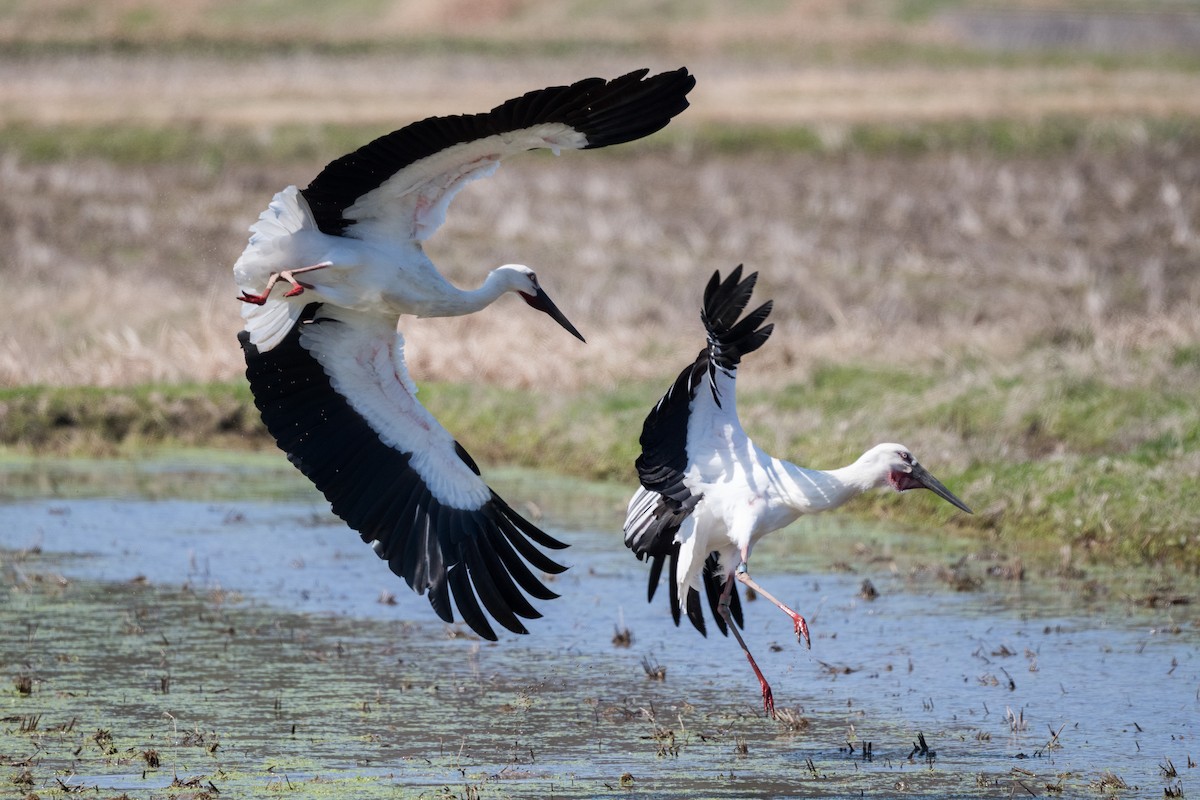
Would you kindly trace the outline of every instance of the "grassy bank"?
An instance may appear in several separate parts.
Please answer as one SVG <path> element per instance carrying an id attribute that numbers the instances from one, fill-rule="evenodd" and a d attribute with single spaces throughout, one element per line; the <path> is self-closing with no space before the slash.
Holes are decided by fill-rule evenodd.
<path id="1" fill-rule="evenodd" d="M 1075 557 L 1118 564 L 1157 565 L 1194 574 L 1200 566 L 1200 410 L 1194 400 L 1200 390 L 1200 361 L 1193 350 L 1179 349 L 1161 359 L 1142 354 L 1145 364 L 1137 378 L 1106 371 L 1087 354 L 1064 358 L 1061 350 L 1031 352 L 1014 368 L 998 370 L 964 360 L 918 370 L 878 364 L 818 365 L 798 382 L 755 388 L 750 375 L 739 404 L 750 433 L 768 450 L 818 468 L 848 462 L 875 441 L 901 441 L 977 512 L 970 518 L 926 497 L 877 492 L 852 504 L 847 513 L 931 526 L 949 525 L 978 537 L 980 547 L 1001 547 L 1043 563 Z M 0 443 L 13 455 L 133 456 L 160 447 L 205 446 L 272 451 L 274 446 L 258 419 L 245 385 L 239 383 L 122 389 L 38 388 L 0 391 Z M 437 383 L 423 385 L 422 400 L 483 465 L 511 464 L 633 485 L 633 466 L 643 416 L 666 384 L 640 381 L 611 387 L 558 393 L 480 385 Z"/>
<path id="2" fill-rule="evenodd" d="M 638 153 L 670 154 L 685 150 L 694 157 L 808 154 L 826 157 L 910 157 L 937 153 L 984 157 L 1053 158 L 1081 153 L 1120 153 L 1134 147 L 1200 150 L 1200 125 L 1194 117 L 1178 115 L 1159 118 L 1111 117 L 1098 120 L 1084 115 L 1060 114 L 1033 119 L 990 118 L 974 119 L 847 121 L 836 123 L 786 123 L 754 122 L 671 128 L 638 147 Z M 0 125 L 0 152 L 34 165 L 95 159 L 123 167 L 184 164 L 210 171 L 260 168 L 264 164 L 305 169 L 333 154 L 349 152 L 394 128 L 386 123 L 344 124 L 278 124 L 266 130 L 223 129 L 107 123 L 42 125 L 15 122 Z M 617 149 L 596 154 L 591 158 L 618 159 L 630 152 Z"/>

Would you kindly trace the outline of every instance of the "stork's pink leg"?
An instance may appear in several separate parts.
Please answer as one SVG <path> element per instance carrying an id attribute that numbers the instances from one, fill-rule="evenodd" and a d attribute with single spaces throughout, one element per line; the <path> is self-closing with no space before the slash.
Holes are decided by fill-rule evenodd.
<path id="1" fill-rule="evenodd" d="M 738 580 L 771 602 L 792 618 L 794 625 L 794 629 L 798 642 L 803 640 L 809 650 L 811 648 L 811 640 L 806 620 L 802 616 L 780 601 L 764 589 L 749 576 L 747 563 L 744 559 L 735 574 Z"/>
<path id="2" fill-rule="evenodd" d="M 244 291 L 238 299 L 250 303 L 261 305 L 265 304 L 273 287 L 281 278 L 290 284 L 292 288 L 284 294 L 285 298 L 299 295 L 306 289 L 315 288 L 310 284 L 304 283 L 295 279 L 295 275 L 332 266 L 332 262 L 327 261 L 305 267 L 273 273 L 269 277 L 263 293 L 255 295 Z"/>
<path id="3" fill-rule="evenodd" d="M 753 657 L 733 620 L 729 609 L 733 584 L 732 580 L 727 579 L 718 606 L 718 610 L 724 620 L 742 649 L 760 683 L 764 707 L 768 716 L 775 718 L 773 693 L 768 683 Z"/>

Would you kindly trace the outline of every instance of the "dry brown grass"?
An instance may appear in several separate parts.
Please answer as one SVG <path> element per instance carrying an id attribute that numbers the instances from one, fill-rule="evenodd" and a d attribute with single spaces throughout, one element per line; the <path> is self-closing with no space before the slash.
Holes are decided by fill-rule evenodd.
<path id="1" fill-rule="evenodd" d="M 844 157 L 774 154 L 712 157 L 676 152 L 618 158 L 572 153 L 560 159 L 525 157 L 465 192 L 429 249 L 448 274 L 464 285 L 475 284 L 491 266 L 511 261 L 531 264 L 591 343 L 585 348 L 513 300 L 467 319 L 409 321 L 405 326 L 414 373 L 423 379 L 485 379 L 508 385 L 584 385 L 665 374 L 700 343 L 696 304 L 707 275 L 743 262 L 762 273 L 761 296 L 775 298 L 778 333 L 757 364 L 762 373 L 794 377 L 817 360 L 927 361 L 971 356 L 1005 363 L 1034 346 L 1065 341 L 1114 358 L 1150 348 L 1165 353 L 1198 340 L 1195 310 L 1200 301 L 1200 154 L 1147 148 L 1049 159 L 1000 159 L 992 156 Z M 6 254 L 7 334 L 0 344 L 0 381 L 6 384 L 117 384 L 234 378 L 241 368 L 234 338 L 240 320 L 228 269 L 244 244 L 245 228 L 277 187 L 306 180 L 320 165 L 264 169 L 242 167 L 216 172 L 172 166 L 119 167 L 106 163 L 27 164 L 11 156 L 0 162 L 0 246 Z"/>
<path id="2" fill-rule="evenodd" d="M 1200 153 L 1156 138 L 1138 146 L 1141 119 L 1200 116 L 1200 74 L 1186 69 L 1098 69 L 1086 59 L 1045 67 L 968 59 L 944 68 L 921 56 L 879 66 L 870 59 L 872 47 L 964 47 L 963 30 L 943 14 L 898 21 L 907 5 L 898 1 L 648 6 L 628 0 L 598 5 L 531 0 L 452 4 L 399 0 L 296 5 L 284 16 L 273 3 L 48 0 L 0 8 L 0 39 L 23 45 L 0 59 L 0 119 L 54 136 L 62 125 L 248 131 L 267 140 L 281 128 L 342 124 L 393 126 L 425 115 L 481 109 L 532 87 L 646 64 L 667 69 L 685 61 L 700 78 L 689 111 L 671 126 L 674 149 L 520 159 L 463 194 L 431 250 L 448 275 L 474 285 L 492 265 L 514 260 L 532 265 L 592 344 L 584 348 L 510 299 L 470 319 L 407 323 L 413 372 L 424 378 L 491 380 L 509 385 L 586 385 L 662 375 L 697 344 L 696 299 L 708 273 L 742 262 L 763 274 L 763 295 L 776 298 L 779 335 L 761 357 L 774 375 L 795 374 L 820 359 L 925 360 L 979 356 L 1007 364 L 1035 343 L 1083 340 L 1100 352 L 1127 352 L 1129 342 L 1180 344 L 1194 340 L 1200 227 Z M 0 340 L 0 381 L 9 384 L 115 384 L 233 378 L 240 370 L 229 268 L 245 241 L 245 229 L 277 188 L 308 181 L 336 152 L 319 152 L 302 164 L 122 165 L 84 159 L 36 164 L 0 152 L 0 232 L 9 334 Z M 722 123 L 810 127 L 835 143 L 857 122 L 1041 118 L 1061 111 L 1126 125 L 1125 147 L 1005 158 L 964 150 L 920 156 L 814 155 L 759 150 L 743 155 L 715 155 L 694 143 Z M 410 43 L 421 39 L 476 42 L 474 48 L 336 50 L 347 42 Z M 505 43 L 574 41 L 578 46 L 500 54 Z M 335 46 L 331 51 L 270 49 L 284 41 Z M 133 53 L 103 49 L 114 38 L 141 44 Z"/>

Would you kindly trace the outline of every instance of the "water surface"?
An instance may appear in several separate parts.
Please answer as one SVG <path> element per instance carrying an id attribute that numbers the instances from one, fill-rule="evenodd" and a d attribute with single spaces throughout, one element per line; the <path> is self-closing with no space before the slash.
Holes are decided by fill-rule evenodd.
<path id="1" fill-rule="evenodd" d="M 393 796 L 398 789 L 427 796 L 691 797 L 914 796 L 1162 796 L 1164 788 L 1195 789 L 1200 694 L 1200 633 L 1192 605 L 1084 592 L 1057 581 L 988 579 L 982 563 L 955 564 L 971 547 L 884 529 L 860 530 L 834 517 L 780 534 L 756 554 L 755 578 L 809 617 L 813 650 L 797 645 L 787 618 L 762 600 L 747 604 L 746 638 L 772 685 L 783 721 L 764 718 L 757 683 L 733 640 L 672 625 L 663 592 L 647 605 L 644 568 L 620 544 L 622 491 L 503 472 L 500 489 L 512 500 L 536 498 L 551 532 L 573 545 L 561 555 L 572 568 L 552 583 L 562 599 L 538 604 L 546 618 L 529 623 L 532 634 L 483 643 L 460 626 L 446 626 L 289 472 L 262 471 L 268 500 L 244 499 L 252 470 L 233 481 L 221 466 L 125 465 L 106 493 L 103 480 L 73 481 L 69 467 L 47 492 L 44 479 L 21 483 L 0 506 L 0 537 L 7 594 L 0 611 L 6 673 L 0 769 L 32 779 L 31 791 L 78 785 L 141 798 L 218 790 L 225 796 Z M 31 694 L 8 688 L 21 675 L 32 677 Z M 643 663 L 666 669 L 665 680 L 648 679 Z M 617 629 L 629 629 L 631 646 L 614 645 Z M 880 593 L 873 601 L 861 596 L 864 579 Z M 145 751 L 157 751 L 162 765 L 149 768 Z"/>

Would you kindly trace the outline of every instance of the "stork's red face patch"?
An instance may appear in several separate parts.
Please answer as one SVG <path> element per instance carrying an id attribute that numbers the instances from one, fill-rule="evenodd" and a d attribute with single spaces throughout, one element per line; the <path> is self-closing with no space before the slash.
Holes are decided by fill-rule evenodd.
<path id="1" fill-rule="evenodd" d="M 914 488 L 922 488 L 924 485 L 914 478 L 911 473 L 897 470 L 890 470 L 888 474 L 888 480 L 890 485 L 897 491 L 903 491 Z"/>

